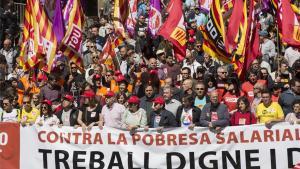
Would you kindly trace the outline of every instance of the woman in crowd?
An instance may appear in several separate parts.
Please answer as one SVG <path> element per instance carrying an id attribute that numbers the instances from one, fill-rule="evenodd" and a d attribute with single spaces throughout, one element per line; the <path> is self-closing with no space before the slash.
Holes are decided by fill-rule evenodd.
<path id="1" fill-rule="evenodd" d="M 291 112 L 288 114 L 287 115 L 285 119 L 285 121 L 286 121 L 292 124 L 300 124 L 300 100 L 295 100 L 293 103 L 293 112 Z"/>
<path id="2" fill-rule="evenodd" d="M 52 106 L 52 102 L 49 100 L 45 100 L 41 102 L 40 111 L 41 112 L 40 116 L 38 116 L 35 123 L 40 126 L 47 125 L 51 126 L 56 125 L 58 125 L 60 122 L 56 115 L 54 114 L 53 113 L 51 106 Z"/>
<path id="3" fill-rule="evenodd" d="M 242 92 L 239 90 L 238 81 L 233 78 L 229 78 L 227 82 L 227 87 L 226 92 L 222 98 L 223 103 L 226 105 L 230 114 L 234 114 L 233 113 L 236 109 L 237 101 L 240 96 L 243 96 Z"/>
<path id="4" fill-rule="evenodd" d="M 124 105 L 126 107 L 128 107 L 127 99 L 128 99 L 127 95 L 124 93 L 119 93 L 116 95 L 117 101 L 118 103 Z"/>
<path id="5" fill-rule="evenodd" d="M 77 120 L 78 124 L 82 127 L 83 132 L 85 132 L 87 130 L 92 130 L 90 129 L 94 126 L 97 126 L 99 122 L 99 116 L 101 112 L 102 106 L 99 104 L 97 102 L 95 98 L 95 93 L 91 90 L 87 90 L 86 92 L 85 90 L 82 96 L 84 99 L 84 105 L 85 103 L 86 107 L 82 108 L 82 111 L 79 111 Z"/>
<path id="6" fill-rule="evenodd" d="M 250 112 L 250 104 L 247 98 L 243 96 L 237 100 L 237 106 L 236 104 L 237 110 L 237 111 L 233 113 L 230 120 L 231 126 L 246 125 L 256 124 L 257 122 L 256 118 L 254 114 Z"/>
<path id="7" fill-rule="evenodd" d="M 131 96 L 128 101 L 128 107 L 124 113 L 122 119 L 122 126 L 130 131 L 132 131 L 136 129 L 141 127 L 144 128 L 146 127 L 147 129 L 147 118 L 146 111 L 143 109 L 139 107 L 140 101 L 138 97 L 136 96 Z"/>
<path id="8" fill-rule="evenodd" d="M 217 83 L 215 77 L 214 79 L 213 75 L 208 75 L 205 79 L 205 81 L 204 79 L 206 86 L 207 84 L 207 93 L 209 96 L 211 92 L 215 90 L 216 90 Z"/>

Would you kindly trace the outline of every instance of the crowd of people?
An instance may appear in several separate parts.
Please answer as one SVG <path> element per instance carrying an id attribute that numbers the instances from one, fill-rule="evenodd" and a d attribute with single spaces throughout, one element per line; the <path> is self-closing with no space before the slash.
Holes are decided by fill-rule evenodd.
<path id="1" fill-rule="evenodd" d="M 213 58 L 203 50 L 203 36 L 198 27 L 206 24 L 208 14 L 200 9 L 197 1 L 187 0 L 183 3 L 187 33 L 187 48 L 184 62 L 178 62 L 174 56 L 171 43 L 159 36 L 153 38 L 148 31 L 147 23 L 150 9 L 148 0 L 139 0 L 137 22 L 133 33 L 127 32 L 126 37 L 115 50 L 116 55 L 110 63 L 100 57 L 106 41 L 115 34 L 112 22 L 112 2 L 108 2 L 96 19 L 86 18 L 86 29 L 82 46 L 83 70 L 74 63 L 68 61 L 67 57 L 62 55 L 56 59 L 53 71 L 49 74 L 41 72 L 25 71 L 19 65 L 19 47 L 8 30 L 1 32 L 3 47 L 0 51 L 0 122 L 19 122 L 22 126 L 33 125 L 50 125 L 82 127 L 84 132 L 97 126 L 101 129 L 105 126 L 124 129 L 134 131 L 139 128 L 156 128 L 160 132 L 169 127 L 186 127 L 192 130 L 197 126 L 208 127 L 215 131 L 219 131 L 228 126 L 249 125 L 263 123 L 270 127 L 274 124 L 285 121 L 295 124 L 300 124 L 300 49 L 291 46 L 277 45 L 278 39 L 276 35 L 275 16 L 271 10 L 262 10 L 257 13 L 256 18 L 261 25 L 260 36 L 260 56 L 252 62 L 246 74 L 244 79 L 238 78 L 232 65 L 223 63 L 216 58 Z M 162 5 L 164 9 L 168 1 L 163 1 Z M 168 14 L 162 13 L 164 20 Z"/>

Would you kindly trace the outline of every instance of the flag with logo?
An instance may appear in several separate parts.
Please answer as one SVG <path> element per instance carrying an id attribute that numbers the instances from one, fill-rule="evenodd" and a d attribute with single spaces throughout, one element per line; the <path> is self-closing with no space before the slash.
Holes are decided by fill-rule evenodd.
<path id="1" fill-rule="evenodd" d="M 126 21 L 126 28 L 127 30 L 130 34 L 132 36 L 134 35 L 135 25 L 136 25 L 137 13 L 137 8 L 138 0 L 129 0 L 129 13 L 128 17 Z"/>
<path id="2" fill-rule="evenodd" d="M 184 18 L 182 10 L 182 1 L 180 0 L 171 0 L 167 8 L 169 15 L 165 22 L 161 27 L 158 32 L 159 33 L 157 34 L 162 36 L 173 44 L 174 54 L 178 61 L 182 61 L 184 58 L 186 54 L 186 41 L 187 43 L 186 36 L 186 29 L 184 25 Z"/>
<path id="3" fill-rule="evenodd" d="M 203 44 L 203 50 L 208 54 L 213 57 L 226 63 L 230 63 L 232 59 L 231 55 L 227 52 L 226 51 L 224 43 L 226 38 L 225 31 L 224 22 L 222 13 L 221 4 L 220 0 L 213 0 L 212 5 L 211 3 L 210 11 L 208 15 L 208 20 L 207 24 L 203 27 L 200 27 L 201 32 L 202 31 L 204 39 Z"/>
<path id="4" fill-rule="evenodd" d="M 281 12 L 282 18 L 282 40 L 283 42 L 288 44 L 289 45 L 297 47 L 300 47 L 300 18 L 298 17 L 297 16 L 296 12 L 294 11 L 291 4 L 289 0 L 282 0 L 282 14 Z"/>
<path id="5" fill-rule="evenodd" d="M 162 24 L 161 6 L 160 0 L 152 0 L 150 1 L 150 5 L 149 18 L 148 25 L 150 32 L 153 37 L 156 36 L 158 31 Z"/>
<path id="6" fill-rule="evenodd" d="M 57 42 L 55 34 L 52 28 L 53 28 L 52 24 L 46 14 L 46 13 L 39 0 L 27 0 L 25 12 L 24 26 L 23 35 L 23 39 L 21 47 L 20 59 L 20 63 L 25 70 L 33 67 L 39 64 L 42 66 L 45 71 L 50 72 L 51 70 L 51 66 L 54 60 L 57 47 Z"/>
<path id="7" fill-rule="evenodd" d="M 68 57 L 70 61 L 70 62 L 74 62 L 79 68 L 82 68 L 81 48 L 82 46 L 82 36 L 83 28 L 84 18 L 82 10 L 80 3 L 80 0 L 69 0 L 73 2 L 73 4 L 69 6 L 73 7 L 70 9 L 66 9 L 70 11 L 69 16 L 69 18 L 67 22 L 67 26 L 66 33 L 61 43 L 61 47 L 60 48 L 64 55 Z"/>

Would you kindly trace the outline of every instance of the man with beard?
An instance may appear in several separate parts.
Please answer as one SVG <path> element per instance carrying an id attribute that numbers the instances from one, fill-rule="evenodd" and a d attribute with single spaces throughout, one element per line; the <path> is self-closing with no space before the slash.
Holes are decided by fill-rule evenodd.
<path id="1" fill-rule="evenodd" d="M 149 126 L 151 128 L 157 128 L 157 131 L 161 133 L 162 132 L 164 127 L 177 127 L 177 123 L 173 114 L 165 109 L 164 104 L 165 106 L 165 102 L 163 98 L 161 97 L 157 97 L 157 98 L 153 100 L 153 110 L 150 115 Z"/>
<path id="2" fill-rule="evenodd" d="M 143 108 L 147 113 L 147 118 L 149 121 L 150 117 L 150 112 L 154 111 L 153 110 L 153 106 L 152 108 L 153 103 L 152 102 L 155 97 L 156 97 L 154 89 L 155 88 L 151 85 L 146 85 L 145 88 L 145 96 L 143 96 L 140 100 L 140 108 Z"/>
<path id="3" fill-rule="evenodd" d="M 45 99 L 53 101 L 54 100 L 56 100 L 60 98 L 62 93 L 63 93 L 63 90 L 57 83 L 58 78 L 53 75 L 49 75 L 48 77 L 48 81 L 46 85 L 42 87 L 40 93 L 42 100 L 46 100 Z"/>
<path id="4" fill-rule="evenodd" d="M 218 92 L 216 91 L 212 91 L 211 94 L 210 103 L 208 103 L 203 107 L 200 119 L 200 126 L 207 127 L 211 128 L 212 129 L 218 130 L 229 125 L 229 115 L 228 110 L 226 105 L 222 103 L 219 103 L 218 98 Z"/>
<path id="5" fill-rule="evenodd" d="M 174 81 L 175 81 L 178 74 L 179 76 L 180 72 L 180 66 L 174 62 L 174 59 L 172 55 L 168 55 L 166 59 L 166 64 L 162 65 L 161 68 L 166 76 L 167 77 L 173 78 L 171 79 Z"/>

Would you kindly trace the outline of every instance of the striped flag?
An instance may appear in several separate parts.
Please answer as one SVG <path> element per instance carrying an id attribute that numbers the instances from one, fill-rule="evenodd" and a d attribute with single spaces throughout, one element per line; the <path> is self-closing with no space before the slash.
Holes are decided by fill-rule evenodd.
<path id="1" fill-rule="evenodd" d="M 235 69 L 239 77 L 244 78 L 245 73 L 248 68 L 250 62 L 251 62 L 258 56 L 259 44 L 258 30 L 255 21 L 254 23 L 255 18 L 254 9 L 254 1 L 252 0 L 248 0 L 250 1 L 245 0 L 243 6 L 243 16 L 241 21 L 239 25 L 239 35 L 238 39 L 239 39 L 236 50 L 234 54 L 233 61 L 232 60 Z"/>
<path id="2" fill-rule="evenodd" d="M 204 39 L 203 44 L 203 49 L 207 54 L 226 63 L 230 63 L 232 59 L 230 54 L 226 51 L 224 43 L 225 41 L 225 31 L 223 18 L 220 0 L 213 0 L 213 1 L 210 8 L 210 12 L 208 16 L 208 21 L 205 27 L 200 27 L 201 32 L 202 31 Z"/>
<path id="3" fill-rule="evenodd" d="M 74 2 L 73 1 L 75 0 L 67 0 L 67 2 L 63 10 L 63 18 L 66 30 L 69 22 L 69 21 L 71 10 L 72 12 Z"/>
<path id="4" fill-rule="evenodd" d="M 151 0 L 150 3 L 149 20 L 148 26 L 151 34 L 153 37 L 156 36 L 157 33 L 162 24 L 162 22 L 161 7 L 160 0 Z"/>
<path id="5" fill-rule="evenodd" d="M 125 30 L 124 26 L 126 23 L 127 18 L 129 13 L 128 2 L 128 0 L 115 0 L 114 6 L 114 10 L 113 21 L 114 27 L 117 33 L 118 33 L 124 37 L 125 37 Z"/>
<path id="6" fill-rule="evenodd" d="M 134 36 L 135 31 L 134 33 L 136 23 L 137 15 L 137 6 L 138 0 L 129 0 L 129 13 L 128 17 L 126 21 L 126 28 L 128 32 L 129 32 L 131 36 Z"/>
<path id="7" fill-rule="evenodd" d="M 53 63 L 57 47 L 57 43 L 55 34 L 52 28 L 52 24 L 46 14 L 46 13 L 38 0 L 27 0 L 25 12 L 24 26 L 23 35 L 23 39 L 21 47 L 20 60 L 20 65 L 26 70 L 30 69 L 39 64 L 42 65 L 47 72 L 51 72 L 51 66 Z"/>
<path id="8" fill-rule="evenodd" d="M 67 22 L 67 28 L 65 36 L 62 41 L 60 49 L 64 54 L 66 56 L 69 58 L 70 62 L 74 62 L 79 68 L 83 67 L 82 63 L 81 52 L 82 42 L 82 38 L 83 26 L 84 18 L 82 10 L 80 3 L 80 0 L 70 0 L 74 3 L 69 5 L 73 8 L 70 9 L 69 18 Z"/>

